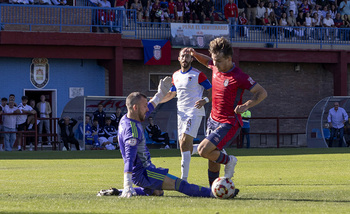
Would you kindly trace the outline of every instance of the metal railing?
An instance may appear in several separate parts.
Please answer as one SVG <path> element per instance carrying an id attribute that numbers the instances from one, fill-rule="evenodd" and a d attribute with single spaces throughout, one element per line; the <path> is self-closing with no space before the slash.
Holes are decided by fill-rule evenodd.
<path id="1" fill-rule="evenodd" d="M 122 33 L 124 38 L 145 39 L 171 39 L 171 34 L 170 23 L 162 22 L 137 22 L 136 10 L 127 10 L 111 8 L 104 8 L 92 6 L 61 7 L 57 6 L 29 5 L 0 4 L 0 22 L 1 30 L 34 31 L 75 32 L 88 32 L 105 31 Z M 231 43 L 254 43 L 266 45 L 268 47 L 278 47 L 282 44 L 301 44 L 305 47 L 312 45 L 321 48 L 325 45 L 350 45 L 350 28 L 299 27 L 271 26 L 229 25 Z"/>

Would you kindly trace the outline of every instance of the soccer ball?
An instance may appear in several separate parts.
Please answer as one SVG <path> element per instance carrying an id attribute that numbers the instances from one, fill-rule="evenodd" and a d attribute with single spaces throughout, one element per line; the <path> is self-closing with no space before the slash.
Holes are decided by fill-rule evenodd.
<path id="1" fill-rule="evenodd" d="M 213 194 L 216 198 L 225 199 L 229 198 L 233 196 L 235 191 L 235 187 L 234 184 L 230 178 L 222 177 L 218 177 L 213 183 L 211 189 Z"/>

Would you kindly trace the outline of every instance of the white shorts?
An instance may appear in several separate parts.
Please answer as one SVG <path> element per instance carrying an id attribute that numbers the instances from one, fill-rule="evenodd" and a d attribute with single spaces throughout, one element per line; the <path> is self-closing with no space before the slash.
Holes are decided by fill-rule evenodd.
<path id="1" fill-rule="evenodd" d="M 177 13 L 178 17 L 182 17 L 183 15 L 183 11 L 178 11 Z"/>
<path id="2" fill-rule="evenodd" d="M 108 142 L 113 143 L 113 138 L 117 136 L 112 136 L 107 139 L 106 137 L 99 137 L 98 139 L 100 143 L 101 146 L 102 144 Z"/>
<path id="3" fill-rule="evenodd" d="M 200 127 L 203 116 L 190 116 L 184 115 L 182 116 L 178 115 L 177 117 L 178 121 L 178 139 L 181 139 L 182 134 L 184 133 L 193 137 L 194 138 L 198 137 L 197 136 L 199 127 Z"/>

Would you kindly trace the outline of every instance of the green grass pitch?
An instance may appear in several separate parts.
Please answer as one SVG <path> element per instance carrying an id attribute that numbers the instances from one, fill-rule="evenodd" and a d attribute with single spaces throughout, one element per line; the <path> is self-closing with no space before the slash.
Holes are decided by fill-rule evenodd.
<path id="1" fill-rule="evenodd" d="M 164 197 L 134 197 L 129 199 L 114 197 L 96 197 L 96 193 L 101 189 L 112 187 L 122 188 L 123 182 L 123 162 L 119 151 L 57 152 L 53 151 L 39 152 L 0 152 L 0 213 L 144 213 L 214 213 L 334 213 L 350 213 L 350 148 L 312 149 L 303 148 L 301 149 L 228 149 L 228 153 L 236 155 L 238 159 L 234 180 L 235 186 L 241 190 L 238 197 L 232 200 L 225 200 L 189 197 L 174 191 L 166 191 Z M 180 150 L 172 150 L 151 150 L 153 163 L 157 166 L 171 169 L 169 173 L 180 177 Z M 207 186 L 207 160 L 195 155 L 191 160 L 189 182 Z"/>

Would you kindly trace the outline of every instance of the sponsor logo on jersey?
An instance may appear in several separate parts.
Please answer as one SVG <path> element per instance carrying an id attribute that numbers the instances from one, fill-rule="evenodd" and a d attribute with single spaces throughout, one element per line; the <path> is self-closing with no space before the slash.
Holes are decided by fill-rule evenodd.
<path id="1" fill-rule="evenodd" d="M 248 81 L 249 81 L 252 86 L 255 82 L 251 77 L 250 77 L 249 76 Z"/>
<path id="2" fill-rule="evenodd" d="M 35 86 L 37 88 L 43 88 L 48 84 L 49 78 L 49 68 L 48 59 L 46 58 L 34 58 L 30 67 L 30 80 L 34 87 Z"/>
<path id="3" fill-rule="evenodd" d="M 227 87 L 229 83 L 229 80 L 227 79 L 225 79 L 224 84 L 225 87 Z"/>

